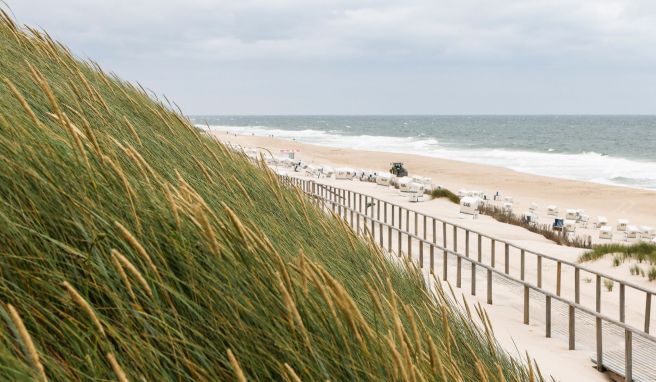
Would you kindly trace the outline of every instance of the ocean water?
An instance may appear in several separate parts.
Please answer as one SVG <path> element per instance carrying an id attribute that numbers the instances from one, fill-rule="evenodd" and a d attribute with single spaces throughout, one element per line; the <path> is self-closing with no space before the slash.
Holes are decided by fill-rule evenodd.
<path id="1" fill-rule="evenodd" d="M 415 154 L 499 166 L 527 173 L 639 188 L 656 190 L 656 116 L 553 116 L 193 116 L 192 121 L 200 127 L 240 134 L 268 135 L 319 145 Z"/>

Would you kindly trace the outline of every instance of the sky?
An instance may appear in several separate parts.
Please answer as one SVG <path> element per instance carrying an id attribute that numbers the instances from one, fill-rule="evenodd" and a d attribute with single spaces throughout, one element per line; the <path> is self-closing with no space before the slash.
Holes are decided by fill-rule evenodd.
<path id="1" fill-rule="evenodd" d="M 642 0 L 280 0 L 4 0 L 18 22 L 46 30 L 51 36 L 69 46 L 79 58 L 91 58 L 104 68 L 176 101 L 187 114 L 594 114 L 656 114 L 656 0 Z"/>

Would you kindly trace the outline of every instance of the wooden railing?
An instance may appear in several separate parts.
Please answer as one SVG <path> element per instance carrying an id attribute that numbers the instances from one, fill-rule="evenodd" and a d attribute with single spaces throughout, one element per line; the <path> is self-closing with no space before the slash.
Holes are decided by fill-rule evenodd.
<path id="1" fill-rule="evenodd" d="M 419 245 L 418 263 L 420 268 L 424 268 L 424 247 L 428 248 L 429 272 L 434 273 L 436 251 L 442 253 L 442 279 L 448 282 L 449 259 L 455 257 L 456 265 L 456 287 L 462 288 L 462 261 L 471 263 L 470 290 L 472 295 L 476 295 L 477 269 L 483 269 L 486 274 L 486 300 L 488 304 L 493 304 L 493 274 L 519 284 L 523 287 L 523 323 L 528 325 L 530 320 L 529 295 L 531 289 L 545 296 L 545 337 L 551 337 L 552 327 L 552 301 L 559 301 L 568 306 L 568 328 L 569 350 L 576 348 L 576 311 L 595 317 L 596 362 L 598 370 L 603 371 L 603 338 L 602 325 L 607 322 L 624 330 L 624 376 L 627 381 L 633 381 L 633 335 L 644 338 L 656 347 L 656 337 L 649 335 L 651 306 L 651 297 L 655 292 L 609 275 L 594 271 L 578 264 L 533 251 L 492 236 L 367 195 L 353 191 L 295 177 L 281 176 L 282 181 L 300 188 L 307 195 L 313 198 L 351 224 L 357 231 L 362 226 L 367 228 L 368 233 L 382 248 L 401 256 L 403 239 L 407 242 L 406 260 L 412 261 L 413 240 Z M 645 305 L 644 328 L 640 329 L 625 323 L 626 288 L 631 288 L 646 294 Z M 601 313 L 601 278 L 619 283 L 619 321 Z M 580 289 L 581 271 L 594 275 L 596 280 L 595 310 L 585 306 L 580 303 Z M 563 265 L 574 268 L 574 300 L 561 296 L 561 278 Z M 543 288 L 543 260 L 556 262 L 556 289 L 553 293 Z M 526 255 L 536 256 L 537 264 L 535 284 L 526 280 Z M 513 248 L 520 252 L 520 278 L 510 275 L 510 253 Z M 504 249 L 504 269 L 496 268 L 496 247 L 498 242 Z M 485 264 L 482 257 L 484 237 L 490 241 L 490 262 Z M 473 236 L 477 239 L 477 258 L 470 257 L 470 242 Z M 458 232 L 463 232 L 465 236 L 464 254 L 458 251 Z M 453 235 L 452 248 L 447 246 L 448 226 Z M 436 242 L 438 225 L 442 230 L 442 245 Z M 397 248 L 392 248 L 392 235 L 397 234 Z M 428 240 L 427 229 L 431 221 L 432 240 Z M 410 216 L 414 218 L 414 232 L 410 232 Z M 423 222 L 421 236 L 418 232 L 420 217 Z M 383 241 L 386 229 L 387 244 Z M 381 205 L 383 213 L 381 218 Z"/>

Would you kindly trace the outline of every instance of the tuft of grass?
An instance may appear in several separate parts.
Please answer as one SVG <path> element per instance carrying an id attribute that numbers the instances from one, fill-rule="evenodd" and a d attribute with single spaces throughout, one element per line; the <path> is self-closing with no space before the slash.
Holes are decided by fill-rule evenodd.
<path id="1" fill-rule="evenodd" d="M 264 166 L 253 163 L 195 129 L 173 104 L 148 94 L 144 89 L 105 73 L 95 63 L 78 61 L 63 45 L 32 29 L 18 27 L 4 12 L 0 12 L 0 315 L 0 380 L 145 380 L 172 381 L 227 380 L 535 380 L 534 367 L 510 357 L 494 342 L 484 310 L 477 309 L 483 328 L 474 325 L 470 310 L 455 305 L 452 298 L 439 289 L 429 290 L 418 270 L 390 261 L 385 254 L 293 188 L 282 183 Z"/>
<path id="2" fill-rule="evenodd" d="M 614 281 L 609 279 L 604 279 L 603 282 L 604 287 L 605 287 L 608 292 L 612 292 L 612 291 L 614 287 Z"/>
<path id="3" fill-rule="evenodd" d="M 639 276 L 642 274 L 644 277 L 644 272 L 640 266 L 636 264 L 634 264 L 630 269 L 630 274 L 635 276 Z"/>
<path id="4" fill-rule="evenodd" d="M 612 265 L 615 267 L 617 267 L 623 263 L 623 257 L 619 255 L 615 255 L 613 258 Z"/>
<path id="5" fill-rule="evenodd" d="M 433 199 L 442 198 L 446 198 L 453 203 L 458 204 L 460 203 L 460 197 L 449 190 L 444 188 L 437 188 L 432 190 L 430 194 L 432 200 Z"/>
<path id="6" fill-rule="evenodd" d="M 647 276 L 649 281 L 653 281 L 656 280 L 656 266 L 651 266 L 648 272 L 647 271 Z"/>

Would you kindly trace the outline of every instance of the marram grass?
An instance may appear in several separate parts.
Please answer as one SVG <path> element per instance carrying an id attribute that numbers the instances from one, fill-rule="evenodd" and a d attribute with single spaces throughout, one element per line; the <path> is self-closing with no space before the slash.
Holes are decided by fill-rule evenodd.
<path id="1" fill-rule="evenodd" d="M 4 14 L 0 23 L 0 380 L 195 380 L 304 380 L 521 381 L 542 379 L 530 361 L 514 361 L 495 344 L 485 314 L 477 307 L 485 329 L 475 327 L 469 309 L 457 308 L 443 292 L 429 293 L 417 270 L 390 262 L 372 243 L 355 236 L 348 227 L 278 181 L 264 166 L 257 166 L 196 130 L 175 107 L 152 98 L 143 90 L 102 71 L 95 63 L 77 61 L 66 48 L 42 33 L 16 25 Z"/>

